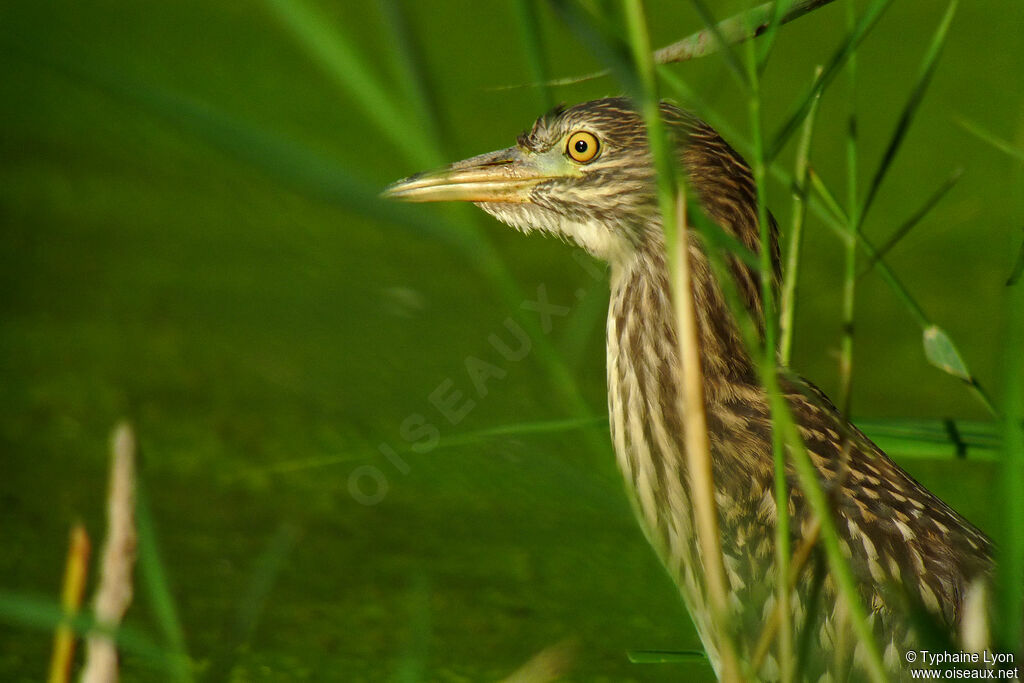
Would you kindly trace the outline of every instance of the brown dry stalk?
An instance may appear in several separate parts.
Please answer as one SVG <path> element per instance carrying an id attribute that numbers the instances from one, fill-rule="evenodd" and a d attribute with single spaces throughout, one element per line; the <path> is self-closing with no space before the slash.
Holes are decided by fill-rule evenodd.
<path id="1" fill-rule="evenodd" d="M 704 389 L 695 309 L 690 282 L 689 246 L 684 190 L 678 187 L 676 197 L 677 253 L 672 256 L 676 267 L 672 269 L 672 288 L 677 327 L 677 342 L 684 378 L 684 393 L 680 409 L 683 418 L 687 460 L 701 554 L 703 558 L 712 614 L 722 658 L 722 681 L 741 680 L 728 614 L 728 585 L 722 553 L 712 465 L 706 419 Z"/>
<path id="2" fill-rule="evenodd" d="M 715 32 L 728 44 L 735 44 L 759 36 L 770 26 L 776 3 L 770 2 L 733 16 L 719 22 L 714 30 L 706 28 L 668 46 L 658 49 L 654 54 L 655 62 L 661 64 L 685 61 L 710 55 L 722 49 Z M 832 2 L 834 0 L 800 0 L 792 4 L 779 21 L 780 26 Z"/>
<path id="3" fill-rule="evenodd" d="M 119 625 L 131 601 L 133 592 L 132 573 L 136 558 L 137 536 L 135 521 L 136 478 L 135 467 L 136 442 L 131 426 L 123 423 L 115 429 L 111 442 L 111 470 L 107 505 L 108 529 L 103 551 L 100 582 L 93 603 L 97 623 L 112 630 Z M 119 678 L 116 646 L 109 634 L 92 633 L 87 639 L 86 662 L 80 679 L 80 683 L 115 683 Z"/>

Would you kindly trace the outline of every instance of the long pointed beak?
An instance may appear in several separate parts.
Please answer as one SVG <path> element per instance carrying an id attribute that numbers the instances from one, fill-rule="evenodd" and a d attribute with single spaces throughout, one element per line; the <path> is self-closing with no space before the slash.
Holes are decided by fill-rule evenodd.
<path id="1" fill-rule="evenodd" d="M 531 190 L 537 185 L 554 177 L 543 173 L 532 160 L 516 147 L 507 149 L 485 154 L 461 161 L 441 169 L 417 174 L 396 182 L 384 190 L 383 197 L 412 202 L 428 202 L 451 201 L 529 203 Z"/>

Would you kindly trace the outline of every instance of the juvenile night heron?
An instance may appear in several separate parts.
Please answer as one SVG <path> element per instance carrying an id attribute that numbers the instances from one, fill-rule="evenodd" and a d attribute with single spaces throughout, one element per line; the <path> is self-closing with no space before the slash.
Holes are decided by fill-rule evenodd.
<path id="1" fill-rule="evenodd" d="M 722 664 L 713 634 L 704 567 L 696 537 L 679 403 L 682 381 L 660 215 L 644 123 L 628 99 L 610 97 L 544 115 L 510 148 L 461 161 L 441 170 L 415 175 L 388 187 L 387 196 L 408 201 L 469 201 L 521 232 L 541 231 L 568 239 L 610 264 L 611 297 L 607 325 L 607 375 L 611 435 L 617 459 L 644 530 L 679 587 L 716 672 Z M 814 385 L 781 373 L 782 389 L 832 507 L 832 514 L 891 679 L 905 678 L 904 652 L 918 641 L 911 612 L 922 608 L 953 634 L 961 621 L 966 596 L 975 579 L 986 579 L 992 568 L 990 540 L 966 520 L 913 479 L 840 414 Z M 763 679 L 779 676 L 776 655 L 756 652 L 775 608 L 775 508 L 771 420 L 767 399 L 699 237 L 691 233 L 688 246 L 721 537 L 738 656 Z M 660 110 L 675 143 L 679 163 L 706 216 L 750 249 L 760 251 L 755 184 L 746 163 L 712 128 L 672 105 L 663 103 Z M 813 680 L 857 680 L 866 655 L 851 632 L 845 607 L 821 562 L 810 561 L 798 576 L 790 605 L 794 630 L 810 639 L 801 670 Z M 817 536 L 816 520 L 791 469 L 789 507 L 793 549 Z M 727 265 L 743 302 L 757 321 L 763 318 L 758 273 L 731 255 Z M 773 219 L 771 253 L 778 274 L 778 248 Z"/>

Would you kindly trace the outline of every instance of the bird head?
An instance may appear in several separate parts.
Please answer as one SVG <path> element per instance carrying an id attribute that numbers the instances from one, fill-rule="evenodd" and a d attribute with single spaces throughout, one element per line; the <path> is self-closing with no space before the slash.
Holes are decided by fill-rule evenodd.
<path id="1" fill-rule="evenodd" d="M 616 265 L 642 250 L 661 253 L 663 242 L 654 172 L 643 119 L 629 99 L 618 97 L 597 100 L 555 110 L 537 120 L 531 130 L 520 135 L 512 147 L 466 159 L 438 170 L 417 174 L 394 183 L 383 192 L 386 197 L 415 202 L 470 201 L 521 232 L 544 231 L 579 245 L 596 257 Z M 746 164 L 709 126 L 669 103 L 661 103 L 661 113 L 690 187 L 694 190 L 706 215 L 750 249 L 760 247 L 755 186 Z"/>

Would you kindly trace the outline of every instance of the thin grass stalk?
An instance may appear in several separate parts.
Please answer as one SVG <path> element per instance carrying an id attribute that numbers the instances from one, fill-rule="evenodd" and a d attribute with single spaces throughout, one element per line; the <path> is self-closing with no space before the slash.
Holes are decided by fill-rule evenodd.
<path id="1" fill-rule="evenodd" d="M 678 407 L 683 417 L 688 469 L 698 524 L 698 535 L 705 566 L 717 641 L 722 655 L 722 681 L 742 680 L 733 642 L 728 600 L 729 587 L 722 554 L 714 480 L 706 415 L 699 338 L 690 282 L 688 229 L 686 223 L 685 192 L 681 187 L 677 192 L 676 216 L 677 226 L 676 266 L 672 268 L 672 286 L 678 343 L 684 378 L 683 398 Z"/>
<path id="2" fill-rule="evenodd" d="M 719 673 L 722 679 L 729 682 L 743 680 L 733 639 L 728 609 L 728 583 L 721 546 L 709 437 L 707 431 L 699 340 L 689 270 L 689 239 L 685 216 L 685 189 L 679 176 L 674 150 L 670 145 L 663 126 L 644 8 L 641 0 L 622 0 L 636 69 L 643 88 L 641 102 L 651 151 L 658 177 L 658 189 L 677 332 L 677 344 L 684 375 L 683 399 L 680 408 L 684 425 L 688 467 L 698 534 L 710 603 L 714 636 L 721 656 L 722 669 Z"/>
<path id="3" fill-rule="evenodd" d="M 815 98 L 808 112 L 798 144 L 794 172 L 793 203 L 789 241 L 783 273 L 783 279 L 780 302 L 780 361 L 783 366 L 789 366 L 793 346 L 796 304 L 796 293 L 799 277 L 803 238 L 803 229 L 807 208 L 809 156 L 820 96 Z M 816 68 L 815 77 L 819 76 L 822 66 Z"/>
<path id="4" fill-rule="evenodd" d="M 769 395 L 774 427 L 782 433 L 788 451 L 792 458 L 799 482 L 823 535 L 827 563 L 836 583 L 839 596 L 850 606 L 850 620 L 859 639 L 872 636 L 849 565 L 841 551 L 839 537 L 831 517 L 831 508 L 816 475 L 816 470 L 808 454 L 783 396 L 777 391 Z M 765 386 L 776 380 L 774 367 L 765 368 L 759 351 L 760 341 L 749 312 L 741 302 L 729 271 L 720 255 L 710 250 L 708 254 L 717 280 L 722 288 L 730 310 L 737 321 L 746 347 L 757 368 L 758 374 Z M 874 681 L 884 680 L 884 667 L 875 643 L 872 639 L 866 651 L 871 660 L 868 664 L 870 677 Z"/>
<path id="5" fill-rule="evenodd" d="M 841 313 L 842 317 L 839 369 L 839 390 L 837 403 L 843 416 L 849 417 L 851 408 L 853 363 L 853 343 L 856 291 L 856 268 L 857 246 L 855 233 L 860 224 L 859 212 L 860 208 L 857 197 L 858 169 L 858 129 L 856 107 L 857 58 L 855 49 L 850 55 L 847 65 L 848 83 L 848 111 L 846 145 L 846 163 L 848 220 L 847 229 L 850 238 L 844 243 L 844 264 Z M 847 3 L 847 28 L 852 32 L 856 25 L 855 7 L 853 3 Z"/>
<path id="6" fill-rule="evenodd" d="M 767 195 L 767 168 L 770 162 L 764 142 L 761 103 L 759 64 L 753 45 L 748 43 L 747 66 L 750 85 L 749 110 L 754 149 L 753 174 L 757 187 L 762 266 L 761 277 L 765 337 L 761 375 L 772 414 L 777 526 L 788 524 L 788 492 L 785 481 L 785 445 L 789 447 L 803 492 L 818 518 L 831 571 L 841 599 L 845 601 L 856 638 L 865 649 L 869 676 L 878 683 L 886 679 L 884 663 L 872 632 L 849 564 L 842 552 L 839 539 L 827 500 L 779 385 L 777 370 L 777 319 L 774 307 L 774 284 L 770 245 L 770 228 L 766 205 Z M 785 539 L 777 537 L 776 543 L 785 545 L 785 557 L 778 571 L 781 576 L 779 587 L 780 599 L 788 595 L 789 560 L 788 533 Z M 785 616 L 780 608 L 781 632 L 786 630 Z"/>
<path id="7" fill-rule="evenodd" d="M 778 398 L 780 391 L 776 375 L 778 324 L 775 300 L 775 284 L 771 245 L 771 226 L 767 210 L 767 188 L 761 113 L 760 66 L 753 44 L 748 42 L 746 53 L 747 78 L 749 83 L 748 109 L 754 149 L 752 170 L 757 190 L 757 211 L 760 234 L 760 280 L 764 321 L 764 339 L 761 365 L 765 389 L 769 396 Z M 779 605 L 779 661 L 781 680 L 788 681 L 793 678 L 792 640 L 793 630 L 790 603 L 789 573 L 791 552 L 790 547 L 789 491 L 786 476 L 786 456 L 783 435 L 775 425 L 775 408 L 780 401 L 771 401 L 773 422 L 772 437 L 774 469 L 774 496 L 776 508 L 775 546 L 776 562 L 776 600 Z"/>

